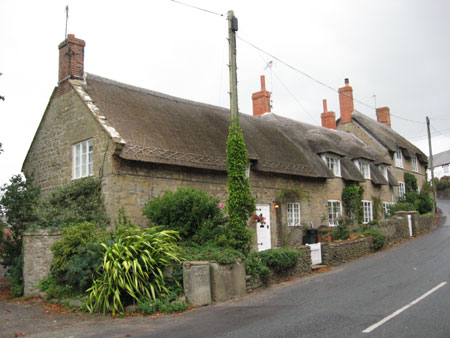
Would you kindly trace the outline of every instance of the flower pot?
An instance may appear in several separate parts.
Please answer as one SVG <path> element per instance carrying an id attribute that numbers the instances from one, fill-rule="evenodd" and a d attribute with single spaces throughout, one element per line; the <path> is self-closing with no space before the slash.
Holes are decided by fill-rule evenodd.
<path id="1" fill-rule="evenodd" d="M 330 243 L 334 240 L 333 239 L 332 235 L 328 235 L 327 237 L 328 243 Z"/>
<path id="2" fill-rule="evenodd" d="M 349 239 L 352 240 L 356 239 L 357 237 L 358 236 L 354 233 L 350 233 L 349 235 Z"/>

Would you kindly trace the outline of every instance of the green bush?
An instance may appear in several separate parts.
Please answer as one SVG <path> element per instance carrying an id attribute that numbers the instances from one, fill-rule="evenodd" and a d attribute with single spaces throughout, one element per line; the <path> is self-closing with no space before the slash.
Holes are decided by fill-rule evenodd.
<path id="1" fill-rule="evenodd" d="M 269 268 L 262 263 L 260 258 L 254 254 L 250 254 L 246 261 L 246 274 L 252 276 L 259 278 L 265 285 L 269 280 L 270 276 L 270 272 Z"/>
<path id="2" fill-rule="evenodd" d="M 271 249 L 251 254 L 260 260 L 262 264 L 271 269 L 277 273 L 282 273 L 287 271 L 295 267 L 298 261 L 300 254 L 299 252 L 288 248 L 284 248 L 280 249 Z"/>
<path id="3" fill-rule="evenodd" d="M 409 202 L 400 201 L 396 203 L 389 206 L 390 214 L 393 215 L 397 212 L 400 211 L 412 211 L 416 210 L 414 204 L 413 204 Z"/>
<path id="4" fill-rule="evenodd" d="M 437 180 L 436 187 L 437 191 L 446 191 L 444 190 L 450 189 L 450 177 L 448 176 L 443 176 L 438 182 Z"/>
<path id="5" fill-rule="evenodd" d="M 102 264 L 103 260 L 104 248 L 98 243 L 87 243 L 78 247 L 77 253 L 70 257 L 67 263 L 67 270 L 65 277 L 67 284 L 77 291 L 81 293 L 91 287 L 94 280 L 98 277 L 96 272 Z"/>
<path id="6" fill-rule="evenodd" d="M 404 175 L 405 185 L 405 191 L 406 193 L 411 192 L 417 192 L 418 190 L 417 180 L 415 176 L 409 173 L 405 173 Z"/>
<path id="7" fill-rule="evenodd" d="M 70 259 L 78 253 L 78 248 L 85 246 L 88 243 L 92 243 L 105 241 L 109 238 L 109 234 L 103 230 L 99 230 L 95 223 L 84 222 L 84 223 L 77 224 L 65 227 L 61 230 L 62 236 L 60 240 L 52 245 L 51 249 L 53 253 L 53 259 L 51 271 L 58 278 L 64 278 L 68 271 L 68 266 Z"/>
<path id="8" fill-rule="evenodd" d="M 168 230 L 160 232 L 160 228 L 155 227 L 148 229 L 143 229 L 138 233 L 118 239 L 110 245 L 101 243 L 105 250 L 103 263 L 99 270 L 99 276 L 88 290 L 89 296 L 86 306 L 90 312 L 99 311 L 105 313 L 110 312 L 114 314 L 124 312 L 124 305 L 133 300 L 138 301 L 143 298 L 149 298 L 156 299 L 158 295 L 167 291 L 162 269 L 180 261 L 179 252 L 176 241 L 179 237 L 175 231 Z"/>
<path id="9" fill-rule="evenodd" d="M 339 220 L 337 227 L 331 231 L 331 236 L 332 234 L 333 239 L 340 240 L 345 240 L 349 238 L 350 231 L 347 227 L 343 220 Z"/>
<path id="10" fill-rule="evenodd" d="M 165 314 L 180 312 L 187 310 L 189 308 L 189 304 L 185 301 L 176 301 L 169 297 L 163 297 L 157 299 L 145 298 L 147 299 L 142 299 L 138 302 L 138 306 L 141 312 L 145 315 L 152 315 L 156 313 L 167 313 Z"/>
<path id="11" fill-rule="evenodd" d="M 65 284 L 60 284 L 53 275 L 48 277 L 40 281 L 39 288 L 42 291 L 46 293 L 46 300 L 57 299 L 62 299 L 79 295 L 79 293 L 70 286 Z"/>
<path id="12" fill-rule="evenodd" d="M 154 225 L 164 226 L 172 230 L 179 232 L 183 239 L 191 239 L 199 243 L 203 243 L 215 237 L 210 234 L 216 230 L 220 225 L 224 223 L 224 219 L 218 201 L 210 197 L 203 191 L 190 188 L 179 188 L 176 192 L 166 191 L 162 196 L 154 198 L 146 203 L 143 213 L 150 221 Z"/>
<path id="13" fill-rule="evenodd" d="M 384 236 L 379 230 L 373 229 L 365 229 L 361 232 L 366 236 L 372 236 L 374 240 L 372 245 L 373 249 L 377 250 L 381 249 L 384 245 L 385 241 L 385 237 Z"/>
<path id="14" fill-rule="evenodd" d="M 434 204 L 434 200 L 430 195 L 429 193 L 424 190 L 420 192 L 418 200 L 416 202 L 416 207 L 420 214 L 425 214 L 431 212 L 432 212 Z"/>
<path id="15" fill-rule="evenodd" d="M 55 189 L 47 196 L 39 201 L 39 203 L 34 210 L 39 219 L 39 224 L 44 227 L 51 227 L 49 226 L 62 227 L 75 223 L 90 222 L 94 222 L 100 225 L 107 225 L 108 222 L 101 194 L 101 181 L 97 178 L 89 177 L 76 180 L 67 185 Z"/>
<path id="16" fill-rule="evenodd" d="M 225 247 L 205 246 L 192 245 L 190 246 L 182 246 L 181 251 L 182 257 L 187 260 L 194 261 L 214 261 L 220 264 L 231 264 L 235 263 L 239 260 L 245 261 L 245 257 L 240 251 L 230 248 Z"/>

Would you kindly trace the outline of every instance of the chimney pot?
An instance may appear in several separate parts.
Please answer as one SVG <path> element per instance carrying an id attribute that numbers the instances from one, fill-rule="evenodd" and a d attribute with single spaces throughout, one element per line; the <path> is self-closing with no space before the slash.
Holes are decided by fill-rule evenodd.
<path id="1" fill-rule="evenodd" d="M 324 108 L 323 112 L 326 113 L 328 111 L 327 108 L 327 100 L 325 99 L 323 99 L 323 110 Z"/>
<path id="2" fill-rule="evenodd" d="M 265 76 L 263 75 L 260 76 L 261 86 L 261 91 L 266 91 L 265 80 Z"/>

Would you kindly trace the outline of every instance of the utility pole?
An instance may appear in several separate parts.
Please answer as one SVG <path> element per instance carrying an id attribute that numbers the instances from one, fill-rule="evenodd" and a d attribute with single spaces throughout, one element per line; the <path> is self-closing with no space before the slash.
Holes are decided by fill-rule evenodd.
<path id="1" fill-rule="evenodd" d="M 229 70 L 230 92 L 230 108 L 231 116 L 230 116 L 232 124 L 238 122 L 238 118 L 237 79 L 236 53 L 236 31 L 238 31 L 238 20 L 234 15 L 234 11 L 230 10 L 227 17 L 228 23 L 229 47 Z"/>
<path id="2" fill-rule="evenodd" d="M 434 178 L 434 169 L 433 160 L 432 145 L 431 140 L 430 125 L 430 121 L 428 116 L 426 117 L 427 129 L 428 136 L 429 150 L 429 158 L 431 174 L 431 184 L 433 192 L 433 197 L 436 202 L 436 192 Z"/>

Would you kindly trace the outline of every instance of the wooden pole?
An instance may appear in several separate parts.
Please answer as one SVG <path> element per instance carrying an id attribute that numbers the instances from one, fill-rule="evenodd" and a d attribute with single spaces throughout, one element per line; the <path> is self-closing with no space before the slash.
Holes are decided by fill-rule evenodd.
<path id="1" fill-rule="evenodd" d="M 228 13 L 228 24 L 229 46 L 229 70 L 230 92 L 230 111 L 231 115 L 230 118 L 232 123 L 238 123 L 238 108 L 237 77 L 236 54 L 236 32 L 238 29 L 238 21 L 236 17 L 235 18 L 234 13 L 231 9 Z"/>

